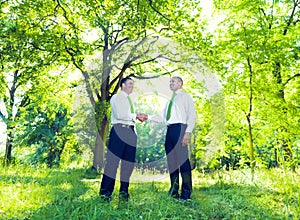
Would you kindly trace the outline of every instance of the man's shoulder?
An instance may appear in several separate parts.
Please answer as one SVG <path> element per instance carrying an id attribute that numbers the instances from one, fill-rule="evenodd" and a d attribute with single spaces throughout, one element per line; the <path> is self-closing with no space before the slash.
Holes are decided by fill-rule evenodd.
<path id="1" fill-rule="evenodd" d="M 118 93 L 114 94 L 111 98 L 111 102 L 114 101 L 121 99 L 125 96 L 124 95 L 120 93 Z"/>
<path id="2" fill-rule="evenodd" d="M 114 94 L 113 96 L 112 94 L 111 100 L 113 100 L 117 98 L 118 96 L 118 94 Z"/>
<path id="3" fill-rule="evenodd" d="M 191 95 L 187 92 L 185 91 L 181 91 L 179 94 L 183 96 L 186 96 L 191 97 Z"/>
<path id="4" fill-rule="evenodd" d="M 194 101 L 191 95 L 188 93 L 184 91 L 182 93 L 182 99 L 186 101 L 187 102 L 192 103 L 190 102 L 194 102 Z"/>
<path id="5" fill-rule="evenodd" d="M 118 97 L 125 97 L 125 93 L 121 92 L 119 92 L 115 94 L 111 97 L 113 98 L 114 96 L 115 98 Z"/>

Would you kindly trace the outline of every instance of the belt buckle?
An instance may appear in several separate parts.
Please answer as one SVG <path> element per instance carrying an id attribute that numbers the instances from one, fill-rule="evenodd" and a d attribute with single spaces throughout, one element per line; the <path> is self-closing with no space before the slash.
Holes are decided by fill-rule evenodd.
<path id="1" fill-rule="evenodd" d="M 125 128 L 129 128 L 131 126 L 123 124 L 122 123 L 122 127 Z"/>

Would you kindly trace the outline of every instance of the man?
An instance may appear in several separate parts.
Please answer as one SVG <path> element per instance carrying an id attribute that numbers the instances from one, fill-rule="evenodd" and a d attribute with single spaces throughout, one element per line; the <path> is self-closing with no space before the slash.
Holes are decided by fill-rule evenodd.
<path id="1" fill-rule="evenodd" d="M 168 167 L 170 176 L 171 186 L 169 191 L 169 195 L 175 198 L 180 198 L 181 200 L 185 200 L 189 199 L 192 192 L 192 186 L 191 167 L 190 162 L 188 158 L 188 144 L 190 141 L 190 136 L 195 124 L 196 114 L 194 104 L 191 96 L 185 92 L 182 91 L 183 79 L 177 76 L 171 78 L 170 83 L 170 88 L 173 92 L 172 98 L 170 100 L 167 104 L 164 112 L 164 116 L 167 124 L 167 130 L 165 142 L 165 151 L 166 151 Z M 179 171 L 181 175 L 182 179 L 181 193 L 179 196 Z"/>
<path id="2" fill-rule="evenodd" d="M 124 201 L 128 201 L 129 197 L 128 189 L 129 185 L 129 180 L 133 170 L 135 161 L 137 137 L 134 127 L 135 118 L 142 122 L 148 119 L 146 114 L 135 114 L 131 100 L 129 96 L 133 92 L 134 83 L 131 78 L 123 78 L 120 83 L 121 89 L 120 93 L 113 95 L 110 102 L 112 109 L 112 128 L 110 132 L 109 140 L 106 157 L 106 163 L 99 193 L 101 198 L 105 201 L 110 201 L 114 189 L 116 173 L 121 159 L 120 182 L 120 189 L 119 198 Z"/>

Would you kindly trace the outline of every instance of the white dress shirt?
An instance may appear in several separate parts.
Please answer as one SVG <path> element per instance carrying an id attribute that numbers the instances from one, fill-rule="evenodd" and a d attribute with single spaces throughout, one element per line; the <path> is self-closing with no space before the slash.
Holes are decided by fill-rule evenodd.
<path id="1" fill-rule="evenodd" d="M 111 116 L 112 124 L 116 124 L 119 123 L 129 125 L 134 125 L 134 122 L 136 118 L 136 113 L 132 114 L 130 108 L 130 104 L 128 98 L 128 94 L 123 91 L 122 91 L 117 94 L 113 95 L 110 101 L 111 106 L 112 108 L 112 112 Z"/>
<path id="2" fill-rule="evenodd" d="M 180 89 L 176 91 L 176 95 L 174 98 L 171 110 L 171 114 L 169 119 L 170 120 L 166 121 L 166 117 L 168 106 L 170 101 L 167 102 L 164 110 L 164 114 L 163 117 L 167 124 L 174 124 L 178 123 L 187 124 L 187 127 L 186 132 L 192 132 L 193 129 L 195 124 L 196 116 L 195 108 L 193 100 L 191 96 L 187 93 L 182 91 L 182 89 Z"/>

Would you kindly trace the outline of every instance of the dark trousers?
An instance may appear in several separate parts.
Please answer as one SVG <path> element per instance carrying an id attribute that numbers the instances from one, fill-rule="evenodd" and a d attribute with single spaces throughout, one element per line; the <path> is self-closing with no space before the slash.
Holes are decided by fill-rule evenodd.
<path id="1" fill-rule="evenodd" d="M 121 161 L 120 180 L 121 184 L 120 189 L 120 193 L 128 194 L 129 181 L 134 167 L 136 152 L 137 135 L 136 134 L 133 126 L 127 127 L 118 124 L 113 126 L 110 133 L 108 146 L 106 156 L 106 163 L 102 180 L 100 190 L 100 196 L 111 197 L 114 189 L 116 174 L 119 165 L 120 159 Z"/>
<path id="2" fill-rule="evenodd" d="M 186 199 L 190 198 L 192 190 L 192 186 L 191 167 L 190 162 L 188 156 L 188 146 L 181 146 L 181 142 L 186 129 L 186 125 L 182 124 L 174 124 L 168 126 L 165 143 L 165 149 L 167 157 L 168 168 L 170 173 L 171 187 L 169 193 L 171 195 L 178 195 L 179 187 L 179 173 L 181 174 L 182 180 L 181 194 L 181 198 Z"/>

